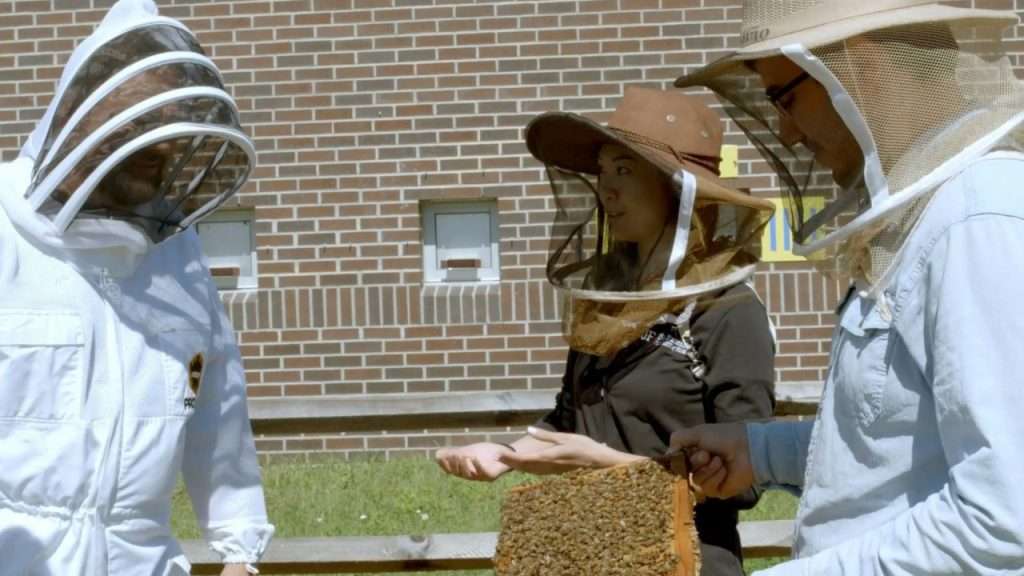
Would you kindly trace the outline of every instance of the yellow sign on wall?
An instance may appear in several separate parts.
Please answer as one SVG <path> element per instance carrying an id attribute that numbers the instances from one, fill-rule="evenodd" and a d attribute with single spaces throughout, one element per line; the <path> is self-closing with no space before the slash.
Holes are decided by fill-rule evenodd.
<path id="1" fill-rule="evenodd" d="M 761 243 L 761 260 L 765 262 L 802 262 L 808 259 L 793 253 L 794 242 L 791 221 L 791 216 L 784 198 L 766 198 L 775 205 L 775 211 L 771 220 L 764 230 Z M 719 168 L 720 177 L 724 179 L 738 178 L 739 174 L 739 150 L 737 145 L 723 145 L 720 152 L 721 160 Z M 812 216 L 824 209 L 825 197 L 804 197 L 803 202 L 804 209 Z M 811 238 L 817 238 L 817 233 Z"/>
<path id="2" fill-rule="evenodd" d="M 719 168 L 720 178 L 733 178 L 738 177 L 738 146 L 734 145 L 722 145 L 720 153 L 721 159 Z"/>
<path id="3" fill-rule="evenodd" d="M 806 261 L 806 258 L 796 255 L 792 252 L 794 243 L 790 219 L 791 215 L 783 198 L 768 198 L 775 206 L 775 213 L 763 233 L 761 245 L 761 260 L 765 262 L 799 262 Z M 808 197 L 803 200 L 804 207 L 812 216 L 824 209 L 825 197 Z"/>

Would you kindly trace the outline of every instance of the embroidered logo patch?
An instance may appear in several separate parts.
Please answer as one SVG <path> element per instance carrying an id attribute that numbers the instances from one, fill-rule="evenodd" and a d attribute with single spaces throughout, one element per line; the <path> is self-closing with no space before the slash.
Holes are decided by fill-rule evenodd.
<path id="1" fill-rule="evenodd" d="M 195 407 L 195 403 L 201 387 L 204 368 L 204 357 L 202 353 L 198 353 L 190 360 L 188 368 L 188 382 L 189 388 L 186 392 L 184 403 L 186 409 L 191 409 Z"/>

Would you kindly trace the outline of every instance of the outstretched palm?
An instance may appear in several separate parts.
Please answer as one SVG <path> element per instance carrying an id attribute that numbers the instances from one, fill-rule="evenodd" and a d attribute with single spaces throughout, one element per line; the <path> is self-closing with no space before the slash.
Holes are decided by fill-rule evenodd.
<path id="1" fill-rule="evenodd" d="M 511 452 L 508 447 L 495 443 L 483 442 L 456 448 L 442 448 L 436 453 L 435 458 L 439 465 L 445 472 L 464 479 L 483 481 L 492 481 L 508 471 L 509 467 L 499 460 L 502 455 Z"/>

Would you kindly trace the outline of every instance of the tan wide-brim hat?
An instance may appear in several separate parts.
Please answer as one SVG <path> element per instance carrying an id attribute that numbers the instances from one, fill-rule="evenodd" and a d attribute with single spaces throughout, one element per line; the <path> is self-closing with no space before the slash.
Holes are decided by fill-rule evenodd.
<path id="1" fill-rule="evenodd" d="M 607 144 L 617 144 L 650 162 L 670 178 L 681 169 L 689 170 L 697 180 L 696 200 L 714 200 L 771 212 L 775 206 L 769 201 L 736 191 L 723 184 L 718 175 L 722 138 L 721 119 L 697 97 L 676 92 L 635 87 L 629 87 L 606 127 L 579 114 L 560 112 L 544 113 L 533 119 L 525 128 L 525 140 L 530 153 L 541 162 L 569 171 L 595 175 L 599 173 L 598 158 L 601 147 Z"/>
<path id="2" fill-rule="evenodd" d="M 1016 24 L 1019 17 L 1012 11 L 953 7 L 929 0 L 819 0 L 815 5 L 805 8 L 807 0 L 745 0 L 740 48 L 692 74 L 681 76 L 675 82 L 676 87 L 702 86 L 715 77 L 744 62 L 779 55 L 783 47 L 797 43 L 808 49 L 813 49 L 877 30 L 907 25 L 946 22 L 1003 27 Z"/>

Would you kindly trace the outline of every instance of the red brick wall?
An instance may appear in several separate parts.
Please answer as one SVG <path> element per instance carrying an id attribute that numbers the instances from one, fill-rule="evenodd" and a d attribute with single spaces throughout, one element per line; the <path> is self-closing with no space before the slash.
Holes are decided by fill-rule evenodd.
<path id="1" fill-rule="evenodd" d="M 395 393 L 554 388 L 559 386 L 564 355 L 554 294 L 544 279 L 545 240 L 543 208 L 548 193 L 540 168 L 521 143 L 523 125 L 537 113 L 559 109 L 602 117 L 615 106 L 626 84 L 667 87 L 678 74 L 708 62 L 738 41 L 739 0 L 583 0 L 579 1 L 355 0 L 286 0 L 276 1 L 158 0 L 164 15 L 181 19 L 193 29 L 223 72 L 259 151 L 259 168 L 238 198 L 256 211 L 260 288 L 223 295 L 238 330 L 252 396 Z M 107 0 L 0 0 L 0 158 L 9 161 L 43 112 L 69 51 L 104 16 Z M 424 286 L 421 281 L 420 200 L 496 198 L 500 214 L 501 283 L 487 286 Z M 765 265 L 755 281 L 779 329 L 778 378 L 783 381 L 821 381 L 827 359 L 833 309 L 841 293 L 838 283 L 822 278 L 804 264 Z M 384 451 L 391 455 L 420 454 L 441 443 L 470 441 L 489 431 L 440 430 L 404 435 L 369 435 L 259 440 L 264 453 L 322 454 L 327 451 L 354 455 Z M 1013 0 L 976 0 L 986 7 L 1013 8 Z"/>

